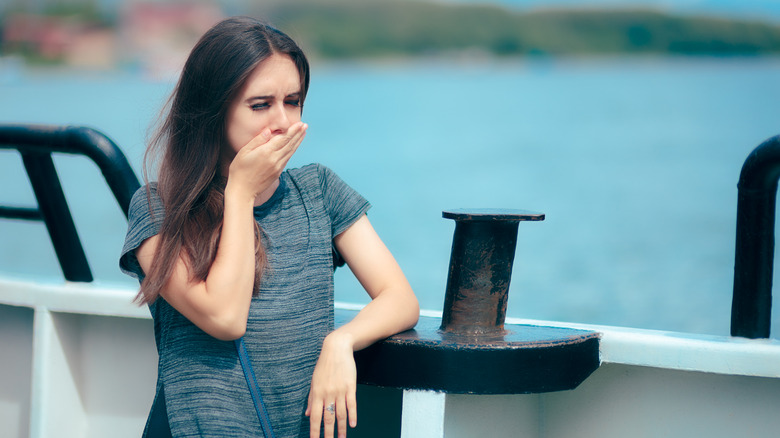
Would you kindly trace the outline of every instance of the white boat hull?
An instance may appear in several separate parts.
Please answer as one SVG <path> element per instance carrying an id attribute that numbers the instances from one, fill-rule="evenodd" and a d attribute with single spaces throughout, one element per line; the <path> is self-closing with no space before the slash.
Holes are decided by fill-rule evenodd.
<path id="1" fill-rule="evenodd" d="M 508 323 L 564 326 L 601 332 L 600 367 L 575 390 L 536 394 L 500 395 L 445 394 L 441 392 L 361 387 L 359 410 L 362 421 L 353 437 L 401 436 L 407 438 L 537 437 L 541 438 L 598 437 L 775 437 L 780 429 L 780 341 L 759 340 L 509 319 Z M 139 437 L 154 394 L 157 360 L 151 320 L 146 309 L 133 305 L 134 290 L 103 288 L 90 284 L 47 285 L 22 281 L 0 280 L 0 342 L 3 351 L 0 378 L 0 437 Z"/>

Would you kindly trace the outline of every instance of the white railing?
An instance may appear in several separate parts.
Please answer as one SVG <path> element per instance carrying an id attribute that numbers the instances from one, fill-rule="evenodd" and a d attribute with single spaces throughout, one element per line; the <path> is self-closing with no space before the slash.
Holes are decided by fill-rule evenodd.
<path id="1" fill-rule="evenodd" d="M 601 367 L 575 390 L 540 394 L 497 395 L 469 395 L 415 390 L 362 388 L 359 408 L 361 425 L 350 437 L 400 435 L 406 438 L 523 437 L 678 437 L 775 436 L 780 427 L 780 340 L 760 340 L 511 319 L 508 324 L 547 325 L 591 330 L 601 332 Z M 153 396 L 157 361 L 151 320 L 147 310 L 131 303 L 136 291 L 78 283 L 48 284 L 4 279 L 0 281 L 0 343 L 2 350 L 0 381 L 0 437 L 139 437 Z M 399 424 L 396 429 L 382 427 L 382 415 Z M 388 401 L 387 396 L 403 391 L 401 396 Z M 440 316 L 435 312 L 422 312 L 425 317 Z"/>

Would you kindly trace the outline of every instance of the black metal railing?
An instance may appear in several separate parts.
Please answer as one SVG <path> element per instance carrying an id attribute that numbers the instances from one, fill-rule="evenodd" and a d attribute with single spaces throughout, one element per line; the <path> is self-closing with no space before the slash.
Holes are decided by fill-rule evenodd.
<path id="1" fill-rule="evenodd" d="M 45 223 L 65 279 L 69 281 L 91 282 L 93 277 L 60 183 L 52 157 L 52 153 L 59 153 L 86 156 L 98 166 L 125 216 L 127 216 L 131 196 L 141 186 L 126 158 L 114 142 L 103 134 L 91 128 L 70 126 L 0 125 L 0 149 L 15 149 L 20 153 L 38 205 L 33 207 L 0 206 L 0 218 L 41 221 Z"/>
<path id="2" fill-rule="evenodd" d="M 752 338 L 768 338 L 770 334 L 771 318 L 775 215 L 776 209 L 776 197 L 780 175 L 780 135 L 766 141 L 753 150 L 744 163 L 741 172 L 738 185 L 738 199 L 734 283 L 731 320 L 731 335 Z"/>

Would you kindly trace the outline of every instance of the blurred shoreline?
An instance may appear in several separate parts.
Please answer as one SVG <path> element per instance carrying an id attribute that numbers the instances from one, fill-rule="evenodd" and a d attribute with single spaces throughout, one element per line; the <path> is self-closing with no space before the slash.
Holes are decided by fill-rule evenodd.
<path id="1" fill-rule="evenodd" d="M 519 11 L 511 6 L 417 1 L 395 2 L 344 0 L 314 1 L 300 0 L 285 2 L 265 2 L 261 5 L 246 4 L 244 9 L 222 7 L 212 2 L 128 2 L 120 4 L 112 15 L 100 15 L 91 2 L 72 2 L 70 9 L 57 11 L 5 10 L 0 27 L 0 82 L 12 80 L 14 75 L 41 69 L 123 72 L 138 73 L 153 79 L 166 80 L 179 71 L 187 54 L 200 35 L 229 12 L 266 17 L 300 42 L 314 63 L 329 63 L 335 61 L 386 63 L 418 62 L 427 60 L 469 64 L 524 60 L 590 59 L 619 56 L 642 57 L 759 57 L 780 55 L 780 24 L 768 21 L 737 19 L 705 14 L 674 14 L 652 9 L 565 8 L 561 7 Z"/>

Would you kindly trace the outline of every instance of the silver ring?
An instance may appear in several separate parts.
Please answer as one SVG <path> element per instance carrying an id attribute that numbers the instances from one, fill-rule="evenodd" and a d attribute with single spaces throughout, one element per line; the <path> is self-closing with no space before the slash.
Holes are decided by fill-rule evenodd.
<path id="1" fill-rule="evenodd" d="M 325 409 L 327 411 L 332 414 L 335 412 L 335 405 L 334 403 L 330 403 Z"/>

